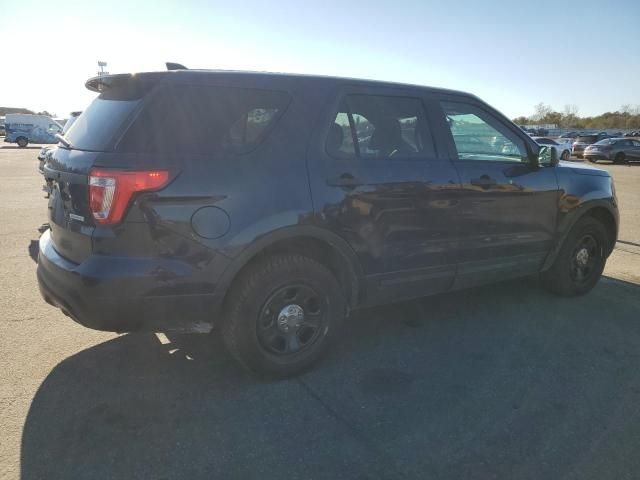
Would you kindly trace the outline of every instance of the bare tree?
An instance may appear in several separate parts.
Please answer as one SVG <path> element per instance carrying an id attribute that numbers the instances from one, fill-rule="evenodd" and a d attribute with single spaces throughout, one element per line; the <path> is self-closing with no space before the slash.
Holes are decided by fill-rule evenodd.
<path id="1" fill-rule="evenodd" d="M 540 102 L 534 106 L 534 114 L 531 118 L 535 121 L 539 121 L 541 120 L 548 115 L 553 111 L 551 107 L 547 105 L 542 102 Z"/>
<path id="2" fill-rule="evenodd" d="M 578 119 L 578 114 L 579 110 L 577 105 L 573 104 L 566 104 L 564 107 L 561 120 L 561 125 L 566 128 L 574 127 Z"/>

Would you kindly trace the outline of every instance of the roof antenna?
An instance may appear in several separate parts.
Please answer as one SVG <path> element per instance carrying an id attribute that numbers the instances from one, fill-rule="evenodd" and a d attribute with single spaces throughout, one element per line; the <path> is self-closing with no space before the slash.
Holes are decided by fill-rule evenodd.
<path id="1" fill-rule="evenodd" d="M 166 62 L 167 71 L 168 70 L 170 71 L 175 70 L 189 70 L 183 65 L 178 63 L 170 62 Z"/>

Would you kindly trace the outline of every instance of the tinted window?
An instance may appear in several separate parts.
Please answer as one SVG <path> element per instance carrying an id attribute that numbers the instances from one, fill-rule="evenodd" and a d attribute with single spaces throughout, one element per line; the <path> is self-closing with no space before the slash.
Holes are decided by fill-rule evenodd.
<path id="1" fill-rule="evenodd" d="M 498 120 L 486 112 L 474 106 L 462 103 L 442 102 L 442 106 L 455 143 L 459 159 L 464 160 L 497 161 L 528 162 L 527 150 L 524 141 Z"/>
<path id="2" fill-rule="evenodd" d="M 252 149 L 261 142 L 268 129 L 285 109 L 289 100 L 287 94 L 281 92 L 223 87 L 180 85 L 165 88 L 153 95 L 135 120 L 118 147 L 119 151 L 145 153 L 163 152 L 167 153 L 208 154 L 216 152 L 242 153 Z"/>
<path id="3" fill-rule="evenodd" d="M 75 121 L 65 134 L 66 139 L 77 149 L 102 151 L 106 149 L 119 129 L 140 103 L 140 95 L 133 95 L 129 89 L 111 89 L 99 95 Z"/>
<path id="4" fill-rule="evenodd" d="M 386 159 L 391 158 L 412 158 L 435 157 L 435 152 L 432 137 L 429 130 L 424 109 L 421 101 L 415 98 L 368 95 L 348 95 L 342 101 L 327 139 L 326 147 L 329 154 L 338 157 L 353 157 Z"/>
<path id="5" fill-rule="evenodd" d="M 594 143 L 600 138 L 596 135 L 581 135 L 576 138 L 576 142 L 589 143 Z"/>

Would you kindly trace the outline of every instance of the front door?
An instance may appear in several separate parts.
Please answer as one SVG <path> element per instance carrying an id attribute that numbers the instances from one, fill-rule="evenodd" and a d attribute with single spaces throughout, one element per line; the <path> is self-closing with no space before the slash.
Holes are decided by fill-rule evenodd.
<path id="1" fill-rule="evenodd" d="M 411 91 L 362 87 L 352 87 L 337 94 L 316 148 L 308 160 L 316 220 L 346 240 L 358 255 L 366 279 L 368 304 L 383 302 L 388 298 L 411 298 L 445 290 L 450 287 L 455 275 L 455 253 L 452 249 L 451 238 L 452 219 L 458 207 L 455 195 L 460 185 L 456 171 L 445 152 L 447 146 L 437 145 L 432 134 L 428 112 L 429 104 Z"/>
<path id="2" fill-rule="evenodd" d="M 457 218 L 456 241 L 458 248 L 458 270 L 454 289 L 537 272 L 551 248 L 555 230 L 559 191 L 555 169 L 551 167 L 540 167 L 535 160 L 537 150 L 512 126 L 481 104 L 465 99 L 452 99 L 440 102 L 442 110 L 441 117 L 448 126 L 448 136 L 454 162 L 461 179 L 460 210 Z"/>

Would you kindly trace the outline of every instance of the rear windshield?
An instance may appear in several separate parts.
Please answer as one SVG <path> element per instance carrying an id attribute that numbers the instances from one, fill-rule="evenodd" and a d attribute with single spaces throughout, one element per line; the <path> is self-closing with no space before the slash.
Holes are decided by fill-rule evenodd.
<path id="1" fill-rule="evenodd" d="M 143 108 L 117 147 L 118 151 L 129 153 L 202 154 L 221 153 L 244 153 L 256 147 L 265 137 L 271 127 L 289 103 L 289 97 L 286 93 L 274 91 L 228 87 L 217 87 L 198 85 L 174 85 L 165 87 L 154 94 Z"/>
<path id="2" fill-rule="evenodd" d="M 578 136 L 576 140 L 577 142 L 592 143 L 596 142 L 598 140 L 598 136 L 596 135 L 586 135 L 584 136 Z"/>
<path id="3" fill-rule="evenodd" d="M 108 90 L 99 95 L 82 113 L 72 124 L 70 128 L 65 132 L 64 136 L 71 144 L 74 149 L 97 151 L 103 151 L 107 149 L 124 122 L 134 111 L 138 105 L 142 94 L 132 94 L 131 89 L 120 88 Z"/>
<path id="4" fill-rule="evenodd" d="M 615 141 L 613 141 L 610 139 L 604 139 L 595 143 L 595 145 L 607 145 L 615 143 Z"/>

